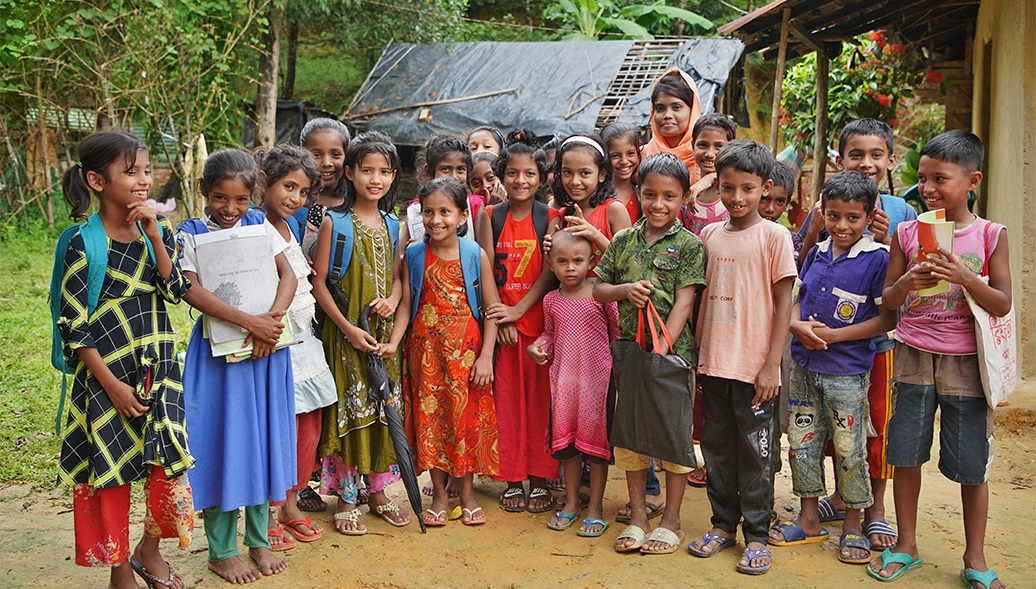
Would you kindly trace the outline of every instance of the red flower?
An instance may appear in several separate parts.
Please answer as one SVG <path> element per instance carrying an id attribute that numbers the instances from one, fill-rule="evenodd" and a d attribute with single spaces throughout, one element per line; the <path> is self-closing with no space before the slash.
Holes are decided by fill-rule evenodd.
<path id="1" fill-rule="evenodd" d="M 891 127 L 895 127 L 899 125 L 899 120 L 895 118 L 890 118 L 892 119 L 889 119 L 888 123 Z"/>
<path id="2" fill-rule="evenodd" d="M 888 46 L 888 49 L 891 53 L 899 55 L 904 56 L 906 55 L 906 51 L 905 47 L 901 44 L 893 44 Z"/>
<path id="3" fill-rule="evenodd" d="M 891 103 L 890 97 L 884 94 L 877 95 L 878 102 L 883 106 L 888 107 Z"/>
<path id="4" fill-rule="evenodd" d="M 929 85 L 936 86 L 942 83 L 943 79 L 940 72 L 933 70 L 926 73 L 926 80 Z"/>
<path id="5" fill-rule="evenodd" d="M 876 42 L 884 38 L 882 31 L 878 30 L 879 31 L 871 31 L 867 34 L 871 40 Z"/>
<path id="6" fill-rule="evenodd" d="M 877 46 L 882 48 L 886 46 L 887 42 L 884 38 L 880 38 L 882 39 L 877 40 Z"/>

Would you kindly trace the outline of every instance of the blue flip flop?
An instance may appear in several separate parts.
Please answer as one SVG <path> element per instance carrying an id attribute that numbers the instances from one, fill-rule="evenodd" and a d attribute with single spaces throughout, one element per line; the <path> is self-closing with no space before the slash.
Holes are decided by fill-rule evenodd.
<path id="1" fill-rule="evenodd" d="M 862 535 L 850 532 L 843 532 L 840 537 L 838 559 L 842 562 L 850 564 L 868 564 L 871 559 L 869 541 Z M 846 548 L 855 548 L 867 551 L 866 555 L 857 558 L 845 557 L 841 552 Z"/>
<path id="2" fill-rule="evenodd" d="M 732 538 L 726 538 L 717 534 L 713 534 L 709 532 L 701 534 L 701 538 L 705 541 L 703 548 L 712 542 L 721 542 L 717 547 L 710 551 L 706 551 L 695 547 L 693 541 L 688 544 L 688 549 L 691 554 L 703 558 L 709 558 L 730 547 L 736 545 L 736 540 Z"/>
<path id="3" fill-rule="evenodd" d="M 568 529 L 575 521 L 577 514 L 575 513 L 571 513 L 558 511 L 555 515 L 558 520 L 565 519 L 565 523 L 556 524 L 548 522 L 547 526 L 549 529 L 557 531 L 563 531 Z"/>
<path id="4" fill-rule="evenodd" d="M 766 573 L 769 569 L 772 562 L 772 552 L 767 549 L 752 550 L 746 547 L 744 551 L 744 555 L 750 563 L 746 566 L 741 565 L 739 561 L 736 565 L 736 570 L 741 573 L 753 575 L 760 575 Z M 751 567 L 751 560 L 762 556 L 770 556 L 771 562 L 763 566 L 755 567 Z"/>
<path id="5" fill-rule="evenodd" d="M 923 563 L 921 558 L 915 559 L 908 554 L 902 553 L 892 553 L 890 549 L 886 549 L 881 553 L 882 565 L 881 570 L 883 570 L 890 564 L 899 564 L 904 565 L 887 578 L 881 576 L 880 571 L 876 572 L 868 565 L 867 571 L 870 576 L 882 582 L 889 582 L 897 580 L 906 572 L 920 567 Z"/>
<path id="6" fill-rule="evenodd" d="M 979 572 L 973 569 L 967 568 L 961 569 L 960 577 L 962 581 L 968 589 L 973 589 L 972 581 L 977 581 L 982 584 L 985 589 L 990 589 L 992 581 L 998 578 L 997 574 L 991 569 L 984 572 Z"/>
<path id="7" fill-rule="evenodd" d="M 893 527 L 885 520 L 876 519 L 864 522 L 863 527 L 863 535 L 869 538 L 871 535 L 876 534 L 892 536 L 898 540 L 898 535 Z M 878 546 L 872 543 L 870 543 L 871 550 L 878 551 L 883 551 L 886 547 Z M 892 548 L 896 545 L 894 545 L 886 548 Z"/>
<path id="8" fill-rule="evenodd" d="M 829 536 L 829 531 L 825 528 L 821 528 L 821 533 L 816 535 L 807 535 L 799 523 L 795 521 L 786 521 L 772 528 L 780 532 L 785 540 L 779 541 L 770 538 L 767 543 L 776 546 L 792 546 L 806 544 L 819 543 L 825 541 Z"/>
<path id="9" fill-rule="evenodd" d="M 818 505 L 819 521 L 822 523 L 833 521 L 839 521 L 844 520 L 846 513 L 844 510 L 837 510 L 828 497 L 824 497 L 818 500 Z"/>
<path id="10" fill-rule="evenodd" d="M 599 537 L 608 529 L 610 522 L 601 519 L 591 518 L 585 518 L 583 521 L 583 527 L 595 525 L 602 526 L 600 530 L 593 532 L 585 532 L 577 529 L 577 535 L 583 537 Z"/>

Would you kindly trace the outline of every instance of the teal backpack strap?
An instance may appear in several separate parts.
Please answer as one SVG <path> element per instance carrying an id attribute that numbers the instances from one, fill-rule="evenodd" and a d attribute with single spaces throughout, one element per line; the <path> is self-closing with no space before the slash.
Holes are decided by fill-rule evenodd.
<path id="1" fill-rule="evenodd" d="M 400 219 L 392 213 L 383 212 L 382 216 L 391 237 L 392 244 L 393 260 L 398 247 L 400 228 Z"/>
<path id="2" fill-rule="evenodd" d="M 480 279 L 481 248 L 478 244 L 470 240 L 460 239 L 460 258 L 468 303 L 474 317 L 481 327 L 484 313 Z"/>
<path id="3" fill-rule="evenodd" d="M 329 262 L 328 279 L 331 283 L 337 283 L 348 268 L 351 262 L 352 252 L 355 238 L 353 221 L 350 213 L 339 213 L 328 210 L 327 215 L 332 219 L 332 249 Z"/>
<path id="4" fill-rule="evenodd" d="M 423 284 L 423 279 L 425 264 L 425 258 L 427 243 L 420 241 L 408 246 L 405 251 L 408 273 L 410 280 L 411 310 L 410 319 L 410 326 L 414 322 L 419 304 L 419 300 Z"/>

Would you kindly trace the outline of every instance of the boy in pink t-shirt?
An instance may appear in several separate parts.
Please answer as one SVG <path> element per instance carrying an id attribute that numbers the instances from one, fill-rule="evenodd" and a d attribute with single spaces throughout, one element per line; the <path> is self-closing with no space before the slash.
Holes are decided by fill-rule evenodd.
<path id="1" fill-rule="evenodd" d="M 780 382 L 780 360 L 789 328 L 792 284 L 797 273 L 789 233 L 783 226 L 765 221 L 758 212 L 759 199 L 770 190 L 773 157 L 764 145 L 752 140 L 730 141 L 719 153 L 716 164 L 721 201 L 731 217 L 725 222 L 704 227 L 701 235 L 707 257 L 706 288 L 700 299 L 701 309 L 698 371 L 702 380 L 704 421 L 700 444 L 708 466 L 707 491 L 713 512 L 711 529 L 689 545 L 690 553 L 707 558 L 736 543 L 736 529 L 741 520 L 746 549 L 736 568 L 746 574 L 764 574 L 769 568 L 772 555 L 766 548 L 773 494 L 774 419 Z"/>

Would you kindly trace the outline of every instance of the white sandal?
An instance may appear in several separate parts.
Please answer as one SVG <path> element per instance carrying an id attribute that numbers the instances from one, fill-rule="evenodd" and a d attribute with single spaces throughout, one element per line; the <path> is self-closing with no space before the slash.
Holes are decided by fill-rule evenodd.
<path id="1" fill-rule="evenodd" d="M 635 525 L 628 525 L 616 540 L 615 551 L 621 553 L 630 552 L 638 550 L 642 547 L 645 540 L 645 532 L 639 527 Z M 631 538 L 635 540 L 633 545 L 623 548 L 619 548 L 618 541 L 627 538 Z"/>
<path id="2" fill-rule="evenodd" d="M 407 525 L 411 522 L 409 517 L 405 521 L 397 522 L 390 517 L 385 513 L 391 513 L 399 516 L 400 508 L 392 499 L 388 503 L 381 505 L 374 505 L 370 506 L 375 513 L 383 518 L 388 523 L 396 527 L 402 527 Z"/>
<path id="3" fill-rule="evenodd" d="M 335 513 L 334 518 L 337 521 L 345 521 L 358 526 L 359 522 L 359 514 L 357 509 L 353 509 L 348 511 L 340 512 Z M 335 528 L 341 533 L 345 535 L 356 536 L 365 535 L 368 531 L 365 529 L 343 530 L 336 525 Z"/>
<path id="4" fill-rule="evenodd" d="M 662 527 L 656 527 L 646 538 L 645 542 L 653 541 L 665 543 L 667 548 L 660 550 L 646 550 L 641 546 L 641 553 L 646 554 L 666 554 L 674 552 L 678 549 L 683 538 L 683 531 L 675 532 Z"/>

